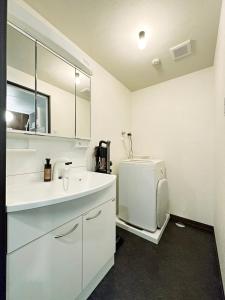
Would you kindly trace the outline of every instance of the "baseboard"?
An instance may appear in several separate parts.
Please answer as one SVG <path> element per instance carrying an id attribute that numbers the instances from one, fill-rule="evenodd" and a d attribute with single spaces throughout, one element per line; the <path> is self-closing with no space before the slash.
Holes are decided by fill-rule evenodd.
<path id="1" fill-rule="evenodd" d="M 225 299 L 225 296 L 223 283 L 221 270 L 220 265 L 218 252 L 217 248 L 216 239 L 215 232 L 214 232 L 215 248 L 216 255 L 217 259 L 217 264 L 220 274 L 220 286 L 221 292 L 223 296 L 223 299 Z"/>
<path id="2" fill-rule="evenodd" d="M 195 221 L 185 218 L 175 215 L 171 214 L 170 216 L 170 220 L 174 221 L 175 222 L 180 222 L 184 224 L 192 227 L 197 228 L 201 230 L 204 230 L 209 232 L 214 233 L 214 227 L 210 225 L 205 224 L 200 222 Z"/>
<path id="3" fill-rule="evenodd" d="M 218 253 L 215 236 L 214 227 L 210 225 L 205 224 L 200 222 L 195 221 L 185 218 L 171 214 L 169 219 L 175 222 L 180 222 L 186 225 L 202 230 L 212 233 L 214 235 L 215 243 L 215 250 L 217 259 L 217 263 L 220 274 L 221 282 L 220 281 L 221 291 L 225 300 L 224 286 L 223 288 L 222 276 L 220 266 Z"/>

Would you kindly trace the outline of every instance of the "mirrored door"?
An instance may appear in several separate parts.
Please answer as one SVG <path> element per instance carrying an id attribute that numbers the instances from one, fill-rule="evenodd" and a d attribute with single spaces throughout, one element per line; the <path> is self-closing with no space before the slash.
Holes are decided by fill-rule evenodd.
<path id="1" fill-rule="evenodd" d="M 7 102 L 6 121 L 8 130 L 13 130 L 21 132 L 31 132 L 35 133 L 35 41 L 29 37 L 8 24 L 7 27 Z"/>
<path id="2" fill-rule="evenodd" d="M 37 45 L 37 114 L 36 118 L 37 128 L 37 133 L 48 133 L 54 136 L 73 138 L 75 138 L 75 68 L 66 62 L 61 58 L 39 43 Z"/>

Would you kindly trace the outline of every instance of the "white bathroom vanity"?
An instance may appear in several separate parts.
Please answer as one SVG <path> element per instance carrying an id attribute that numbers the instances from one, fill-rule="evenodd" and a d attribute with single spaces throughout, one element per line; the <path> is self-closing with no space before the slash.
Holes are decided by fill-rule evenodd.
<path id="1" fill-rule="evenodd" d="M 58 180 L 47 183 L 37 181 L 33 181 L 28 184 L 8 184 L 7 189 L 8 233 L 7 268 L 7 300 L 14 300 L 64 300 L 86 299 L 114 264 L 115 242 L 115 218 L 116 176 L 84 171 L 86 172 L 71 175 L 68 186 L 63 185 L 63 180 Z"/>

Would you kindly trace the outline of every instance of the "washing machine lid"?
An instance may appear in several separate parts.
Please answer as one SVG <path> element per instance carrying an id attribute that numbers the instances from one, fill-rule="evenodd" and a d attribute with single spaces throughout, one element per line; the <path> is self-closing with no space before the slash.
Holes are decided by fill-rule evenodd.
<path id="1" fill-rule="evenodd" d="M 121 161 L 121 163 L 140 164 L 147 164 L 145 163 L 152 164 L 156 164 L 161 162 L 163 161 L 158 159 L 142 158 L 132 158 L 134 159 L 129 159 Z"/>
<path id="2" fill-rule="evenodd" d="M 169 211 L 169 206 L 168 187 L 168 183 L 167 179 L 163 178 L 158 181 L 157 190 L 157 227 L 160 228 L 162 227 L 166 219 L 166 216 Z"/>

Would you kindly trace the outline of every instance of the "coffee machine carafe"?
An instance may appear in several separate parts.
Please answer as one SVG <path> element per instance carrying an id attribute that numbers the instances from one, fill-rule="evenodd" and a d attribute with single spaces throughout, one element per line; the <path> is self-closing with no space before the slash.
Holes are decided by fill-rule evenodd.
<path id="1" fill-rule="evenodd" d="M 110 166 L 112 165 L 111 161 L 110 160 L 110 141 L 105 141 L 101 140 L 99 143 L 99 146 L 95 147 L 95 152 L 96 164 L 95 171 L 101 173 L 105 173 L 110 174 L 111 172 Z"/>

